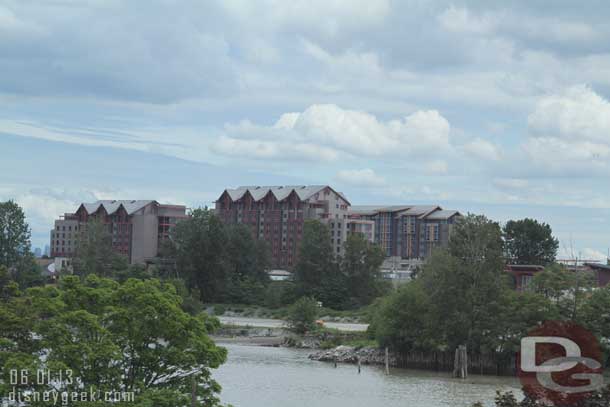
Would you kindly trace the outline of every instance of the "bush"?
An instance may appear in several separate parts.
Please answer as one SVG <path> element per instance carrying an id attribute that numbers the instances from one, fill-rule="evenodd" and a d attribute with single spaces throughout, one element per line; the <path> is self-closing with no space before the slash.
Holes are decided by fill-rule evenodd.
<path id="1" fill-rule="evenodd" d="M 213 307 L 213 311 L 214 315 L 219 316 L 224 315 L 226 311 L 225 307 L 222 305 L 216 305 Z"/>
<path id="2" fill-rule="evenodd" d="M 316 327 L 315 323 L 318 313 L 318 304 L 316 300 L 310 297 L 302 297 L 290 307 L 287 320 L 290 328 L 291 329 L 296 332 L 302 334 L 315 328 Z"/>

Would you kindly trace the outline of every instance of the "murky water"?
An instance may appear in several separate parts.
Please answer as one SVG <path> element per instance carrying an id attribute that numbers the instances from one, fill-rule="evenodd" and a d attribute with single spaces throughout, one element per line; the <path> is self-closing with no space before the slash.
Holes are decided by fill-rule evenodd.
<path id="1" fill-rule="evenodd" d="M 519 392 L 519 383 L 514 379 L 485 376 L 472 376 L 466 380 L 453 379 L 449 375 L 415 370 L 393 369 L 388 377 L 380 366 L 363 366 L 361 374 L 357 374 L 357 367 L 353 365 L 340 365 L 335 369 L 331 363 L 315 362 L 307 359 L 308 351 L 290 349 L 235 345 L 225 345 L 229 351 L 228 362 L 213 374 L 223 387 L 221 398 L 223 402 L 232 404 L 236 407 L 378 407 L 410 406 L 417 407 L 469 407 L 478 400 L 487 406 L 492 406 L 496 390 Z"/>

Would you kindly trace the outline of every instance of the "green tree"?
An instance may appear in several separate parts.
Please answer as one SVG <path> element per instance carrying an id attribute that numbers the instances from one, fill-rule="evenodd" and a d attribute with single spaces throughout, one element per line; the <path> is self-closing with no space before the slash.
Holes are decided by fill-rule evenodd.
<path id="1" fill-rule="evenodd" d="M 429 316 L 430 304 L 429 299 L 420 281 L 411 281 L 401 286 L 388 296 L 383 298 L 376 311 L 369 329 L 382 347 L 389 347 L 399 352 L 407 352 L 419 349 L 429 349 L 434 347 L 436 339 Z"/>
<path id="2" fill-rule="evenodd" d="M 500 310 L 499 300 L 503 291 L 507 288 L 507 278 L 504 272 L 503 246 L 500 226 L 483 216 L 469 214 L 456 223 L 452 233 L 447 251 L 439 250 L 434 253 L 424 268 L 421 276 L 425 289 L 429 295 L 432 306 L 433 318 L 443 335 L 446 342 L 450 347 L 465 343 L 471 350 L 479 350 L 485 342 L 487 333 L 497 322 L 497 315 Z"/>
<path id="3" fill-rule="evenodd" d="M 508 221 L 503 230 L 505 245 L 506 257 L 508 261 L 514 264 L 549 265 L 555 261 L 559 244 L 558 240 L 553 237 L 551 227 L 545 223 L 539 223 L 537 220 L 526 218 L 518 221 L 512 220 Z"/>
<path id="4" fill-rule="evenodd" d="M 533 286 L 536 292 L 544 296 L 554 303 L 558 308 L 562 318 L 578 321 L 580 310 L 587 298 L 591 293 L 596 285 L 595 275 L 590 272 L 574 272 L 559 264 L 554 264 L 545 268 L 545 270 L 535 275 L 533 281 Z"/>
<path id="5" fill-rule="evenodd" d="M 200 298 L 203 302 L 223 302 L 227 297 L 228 274 L 227 247 L 229 240 L 227 232 L 222 223 L 212 210 L 199 208 L 192 211 L 190 218 L 177 224 L 173 233 L 174 252 L 176 257 L 176 264 L 179 275 L 184 279 L 190 287 L 198 287 Z"/>
<path id="6" fill-rule="evenodd" d="M 126 257 L 115 252 L 112 245 L 112 236 L 108 226 L 98 219 L 95 219 L 88 222 L 80 232 L 77 240 L 78 242 L 76 253 L 73 259 L 73 270 L 76 275 L 85 276 L 92 274 L 102 277 L 112 277 L 119 273 L 126 272 L 129 266 L 128 261 Z"/>
<path id="7" fill-rule="evenodd" d="M 0 202 L 0 266 L 6 267 L 13 277 L 16 282 L 23 288 L 39 284 L 43 281 L 40 268 L 36 264 L 32 253 L 30 240 L 31 234 L 29 226 L 26 221 L 25 213 L 19 205 L 13 201 L 10 200 L 5 202 Z"/>
<path id="8" fill-rule="evenodd" d="M 333 250 L 328 226 L 316 220 L 307 220 L 304 225 L 303 234 L 297 262 L 294 271 L 294 278 L 297 295 L 314 297 L 326 307 L 337 309 L 344 309 L 350 306 L 350 294 L 347 277 L 342 270 Z"/>
<path id="9" fill-rule="evenodd" d="M 207 406 L 217 406 L 220 387 L 211 377 L 211 371 L 226 360 L 226 351 L 213 343 L 208 334 L 218 327 L 218 321 L 202 314 L 193 317 L 181 309 L 181 298 L 176 292 L 174 286 L 153 279 L 143 280 L 131 279 L 121 283 L 91 275 L 84 281 L 75 276 L 67 276 L 61 279 L 58 287 L 49 286 L 29 289 L 23 296 L 12 298 L 8 303 L 0 304 L 0 323 L 5 324 L 0 334 L 0 376 L 6 380 L 9 369 L 21 366 L 44 368 L 56 371 L 71 369 L 80 382 L 60 384 L 60 391 L 78 391 L 80 385 L 102 391 L 134 391 L 139 405 L 146 400 L 158 400 L 159 405 L 186 406 L 191 387 L 192 378 L 196 379 L 199 402 Z M 34 384 L 20 390 L 33 389 Z M 172 398 L 174 404 L 164 402 Z"/>
<path id="10" fill-rule="evenodd" d="M 356 304 L 360 306 L 370 304 L 374 298 L 383 293 L 381 279 L 380 268 L 385 256 L 383 250 L 377 245 L 370 242 L 362 234 L 350 234 L 345 243 L 345 253 L 342 259 L 341 266 L 343 272 L 347 277 L 350 296 L 354 298 Z"/>
<path id="11" fill-rule="evenodd" d="M 302 297 L 290 307 L 287 318 L 288 325 L 291 329 L 300 334 L 302 334 L 315 328 L 315 323 L 318 312 L 318 303 L 314 298 L 308 297 Z"/>
<path id="12" fill-rule="evenodd" d="M 20 206 L 13 201 L 9 201 L 5 202 L 0 202 L 0 264 L 10 269 L 21 263 L 23 259 L 31 256 L 31 246 L 30 239 L 31 233 L 28 225 L 26 222 L 25 214 Z"/>
<path id="13" fill-rule="evenodd" d="M 268 245 L 262 240 L 255 239 L 250 226 L 239 224 L 227 228 L 228 236 L 227 255 L 228 289 L 228 300 L 235 303 L 260 304 L 264 302 L 265 289 L 270 280 L 266 272 L 271 262 Z"/>

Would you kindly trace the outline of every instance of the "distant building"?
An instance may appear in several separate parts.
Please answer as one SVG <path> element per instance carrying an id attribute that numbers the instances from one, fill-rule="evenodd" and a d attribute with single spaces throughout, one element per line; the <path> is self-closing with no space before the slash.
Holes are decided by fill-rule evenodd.
<path id="1" fill-rule="evenodd" d="M 380 245 L 387 257 L 396 257 L 404 259 L 421 259 L 429 257 L 435 247 L 447 247 L 452 226 L 462 215 L 456 210 L 444 210 L 438 206 L 399 205 L 401 206 L 354 206 L 350 208 L 348 223 L 355 223 L 354 229 L 360 228 L 363 221 L 373 222 L 373 228 L 374 242 Z"/>
<path id="2" fill-rule="evenodd" d="M 544 271 L 544 267 L 539 265 L 505 265 L 505 271 L 512 275 L 516 290 L 521 291 L 528 290 L 531 286 L 535 275 L 540 272 Z M 599 287 L 604 287 L 610 284 L 610 259 L 607 264 L 590 262 L 585 262 L 581 264 L 573 263 L 575 264 L 563 264 L 568 270 L 577 273 L 589 272 L 595 276 L 596 284 Z"/>
<path id="3" fill-rule="evenodd" d="M 43 255 L 47 257 L 50 257 L 50 247 L 47 243 L 44 248 L 44 250 Z"/>
<path id="4" fill-rule="evenodd" d="M 286 270 L 277 269 L 273 269 L 273 270 L 266 271 L 269 276 L 270 280 L 275 281 L 286 281 L 291 279 L 292 277 L 292 273 Z"/>
<path id="5" fill-rule="evenodd" d="M 517 291 L 525 291 L 531 288 L 534 276 L 538 273 L 544 271 L 544 267 L 539 265 L 509 265 L 511 264 L 505 266 L 505 272 L 509 273 L 513 278 L 514 282 L 514 286 Z"/>
<path id="6" fill-rule="evenodd" d="M 73 257 L 78 249 L 79 236 L 84 230 L 87 223 L 92 220 L 100 220 L 107 228 L 112 237 L 112 244 L 114 251 L 127 257 L 131 264 L 141 263 L 158 256 L 158 252 L 161 242 L 168 238 L 170 231 L 179 220 L 186 218 L 186 207 L 181 205 L 165 205 L 153 200 L 105 200 L 92 203 L 84 203 L 79 206 L 75 213 L 67 213 L 55 221 L 54 229 L 50 233 L 50 247 L 52 257 L 67 259 Z M 64 262 L 60 266 L 68 264 Z"/>
<path id="7" fill-rule="evenodd" d="M 273 268 L 290 269 L 295 265 L 302 236 L 304 222 L 309 219 L 318 220 L 329 226 L 333 251 L 338 255 L 343 255 L 343 244 L 346 239 L 349 202 L 344 195 L 327 185 L 315 185 L 311 186 L 245 186 L 234 189 L 226 189 L 216 201 L 216 213 L 226 224 L 244 224 L 250 226 L 254 236 L 267 242 L 271 250 Z"/>
<path id="8" fill-rule="evenodd" d="M 36 247 L 34 250 L 34 255 L 37 259 L 38 258 L 42 257 L 42 249 L 40 247 Z"/>

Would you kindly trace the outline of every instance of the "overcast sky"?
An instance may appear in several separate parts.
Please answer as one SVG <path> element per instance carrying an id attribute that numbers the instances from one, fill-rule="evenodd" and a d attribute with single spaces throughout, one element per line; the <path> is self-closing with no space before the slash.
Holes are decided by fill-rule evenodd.
<path id="1" fill-rule="evenodd" d="M 585 257 L 604 258 L 610 243 L 610 2 L 530 1 L 493 2 L 487 1 L 293 0 L 289 1 L 203 0 L 0 0 L 0 199 L 14 198 L 26 209 L 35 247 L 46 244 L 53 219 L 84 201 L 100 199 L 153 199 L 195 207 L 212 203 L 225 188 L 248 184 L 329 183 L 345 193 L 353 204 L 439 203 L 449 208 L 485 214 L 498 221 L 529 216 L 550 223 L 565 249 Z"/>

